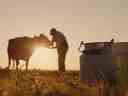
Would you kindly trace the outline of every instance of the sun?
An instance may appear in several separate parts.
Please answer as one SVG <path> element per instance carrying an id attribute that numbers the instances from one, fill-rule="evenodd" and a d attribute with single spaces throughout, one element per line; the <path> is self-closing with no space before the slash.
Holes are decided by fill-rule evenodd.
<path id="1" fill-rule="evenodd" d="M 34 53 L 33 52 L 33 56 L 31 58 L 31 62 L 30 60 L 31 64 L 31 68 L 46 69 L 46 70 L 49 69 L 57 69 L 57 53 L 55 49 L 50 49 L 42 47 L 37 47 Z"/>

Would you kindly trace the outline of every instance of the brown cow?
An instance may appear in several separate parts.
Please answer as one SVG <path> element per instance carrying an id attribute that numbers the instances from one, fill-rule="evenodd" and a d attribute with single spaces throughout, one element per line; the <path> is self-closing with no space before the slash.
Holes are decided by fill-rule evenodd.
<path id="1" fill-rule="evenodd" d="M 28 65 L 30 58 L 32 55 L 34 51 L 36 46 L 50 47 L 48 46 L 50 46 L 50 42 L 48 38 L 43 34 L 39 35 L 41 36 L 32 37 L 34 38 L 26 37 L 20 37 L 14 38 L 9 40 L 8 44 L 8 48 L 7 49 L 9 62 L 8 63 L 8 68 L 10 68 L 11 62 L 11 61 L 16 62 L 16 69 L 18 70 L 19 61 L 22 60 L 24 60 L 26 63 L 26 70 L 28 70 Z"/>

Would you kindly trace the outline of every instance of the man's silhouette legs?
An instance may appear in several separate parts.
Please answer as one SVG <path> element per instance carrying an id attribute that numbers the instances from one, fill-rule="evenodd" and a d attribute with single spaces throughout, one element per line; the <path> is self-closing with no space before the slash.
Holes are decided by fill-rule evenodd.
<path id="1" fill-rule="evenodd" d="M 66 48 L 58 48 L 58 63 L 59 71 L 61 72 L 65 72 L 65 62 L 66 54 L 68 49 Z"/>

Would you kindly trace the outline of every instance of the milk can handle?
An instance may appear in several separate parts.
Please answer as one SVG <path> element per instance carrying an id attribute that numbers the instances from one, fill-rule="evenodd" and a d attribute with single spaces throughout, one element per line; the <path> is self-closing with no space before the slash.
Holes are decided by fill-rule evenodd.
<path id="1" fill-rule="evenodd" d="M 81 41 L 79 48 L 78 47 L 79 52 L 83 52 L 83 50 L 81 50 L 81 48 L 84 44 L 85 45 L 84 41 Z"/>

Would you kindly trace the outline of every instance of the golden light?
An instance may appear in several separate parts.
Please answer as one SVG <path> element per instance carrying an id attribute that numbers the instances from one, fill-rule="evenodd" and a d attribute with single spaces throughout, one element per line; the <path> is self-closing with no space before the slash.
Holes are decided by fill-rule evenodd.
<path id="1" fill-rule="evenodd" d="M 32 57 L 31 58 L 30 65 L 31 63 L 30 68 L 42 69 L 47 70 L 56 70 L 57 68 L 57 53 L 55 49 L 51 49 L 40 47 L 36 48 L 36 49 Z"/>

